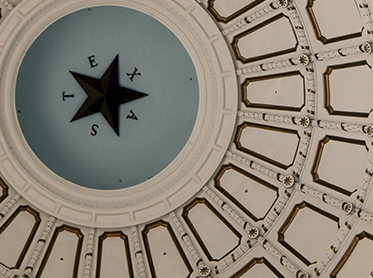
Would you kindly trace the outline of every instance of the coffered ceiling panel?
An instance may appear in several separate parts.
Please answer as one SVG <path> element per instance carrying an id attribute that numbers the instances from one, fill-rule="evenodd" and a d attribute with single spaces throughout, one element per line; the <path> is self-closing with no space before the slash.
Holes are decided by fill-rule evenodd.
<path id="1" fill-rule="evenodd" d="M 96 277 L 106 277 L 114 275 L 116 277 L 126 277 L 133 278 L 134 276 L 129 245 L 129 241 L 127 236 L 121 231 L 115 231 L 113 232 L 106 232 L 99 237 L 98 248 Z"/>
<path id="2" fill-rule="evenodd" d="M 355 1 L 321 0 L 323 1 L 308 0 L 307 9 L 315 31 L 317 38 L 325 44 L 361 36 L 362 28 L 360 22 L 360 17 Z M 346 10 L 350 11 L 348 15 L 344 13 Z"/>
<path id="3" fill-rule="evenodd" d="M 299 143 L 299 139 L 300 139 L 296 130 L 280 128 L 271 126 L 255 124 L 247 122 L 245 122 L 238 127 L 238 129 L 235 142 L 238 149 L 281 168 L 286 169 L 292 165 Z M 274 144 L 278 147 L 273 148 Z"/>
<path id="4" fill-rule="evenodd" d="M 282 14 L 279 14 L 267 20 L 250 29 L 247 30 L 235 36 L 232 43 L 237 59 L 244 63 L 247 63 L 296 51 L 296 48 L 298 43 L 294 33 L 293 28 L 289 20 L 289 18 Z M 276 29 L 272 27 L 276 25 Z"/>
<path id="5" fill-rule="evenodd" d="M 308 266 L 315 263 L 325 250 L 330 247 L 339 227 L 339 218 L 308 203 L 304 202 L 296 205 L 278 232 L 278 240 L 283 245 L 301 261 Z M 312 245 L 308 244 L 312 241 Z"/>
<path id="6" fill-rule="evenodd" d="M 313 178 L 315 182 L 349 196 L 356 191 L 360 180 L 364 173 L 363 168 L 366 163 L 367 155 L 367 151 L 364 140 L 355 140 L 342 137 L 326 136 L 319 142 L 318 151 L 314 161 L 314 166 L 312 172 Z M 355 167 L 351 167 L 348 163 L 352 163 Z"/>
<path id="7" fill-rule="evenodd" d="M 342 259 L 341 260 L 333 271 L 330 277 L 333 278 L 337 277 L 340 278 L 346 278 L 351 276 L 351 273 L 359 277 L 368 277 L 372 275 L 371 264 L 371 257 L 364 255 L 369 254 L 373 245 L 373 236 L 366 232 L 362 232 L 354 237 L 354 238 Z"/>
<path id="8" fill-rule="evenodd" d="M 219 190 L 236 205 L 255 221 L 263 219 L 270 209 L 278 197 L 278 188 L 275 186 L 257 177 L 234 165 L 230 164 L 222 167 L 215 179 L 215 187 Z M 259 205 L 256 201 L 260 199 Z"/>
<path id="9" fill-rule="evenodd" d="M 324 73 L 325 95 L 325 106 L 329 113 L 333 115 L 342 115 L 360 117 L 368 117 L 372 108 L 372 104 L 368 100 L 371 95 L 371 90 L 373 83 L 370 78 L 371 74 L 371 66 L 365 61 L 359 61 L 351 63 L 328 66 Z M 358 93 L 359 98 L 355 98 Z"/>
<path id="10" fill-rule="evenodd" d="M 146 226 L 142 232 L 145 246 L 150 267 L 152 273 L 152 277 L 167 277 L 170 273 L 174 273 L 173 276 L 182 278 L 183 277 L 188 277 L 192 274 L 193 270 L 174 232 L 169 223 L 163 221 L 159 221 Z"/>
<path id="11" fill-rule="evenodd" d="M 261 77 L 247 78 L 242 85 L 242 100 L 247 107 L 258 108 L 276 109 L 280 110 L 299 111 L 302 109 L 305 104 L 305 87 L 303 75 L 299 72 L 295 71 L 281 74 L 262 76 Z M 299 92 L 296 94 L 293 92 Z"/>
<path id="12" fill-rule="evenodd" d="M 205 199 L 200 198 L 195 200 L 186 207 L 184 209 L 183 216 L 189 227 L 203 250 L 210 261 L 219 261 L 240 244 L 241 236 L 237 230 Z M 220 242 L 224 244 L 216 244 Z"/>
<path id="13" fill-rule="evenodd" d="M 59 277 L 78 277 L 79 266 L 81 253 L 82 251 L 83 235 L 79 229 L 65 225 L 63 225 L 56 228 L 49 243 L 48 247 L 41 263 L 41 265 L 35 277 L 52 277 L 50 276 Z M 56 267 L 58 267 L 58 271 L 56 271 Z"/>

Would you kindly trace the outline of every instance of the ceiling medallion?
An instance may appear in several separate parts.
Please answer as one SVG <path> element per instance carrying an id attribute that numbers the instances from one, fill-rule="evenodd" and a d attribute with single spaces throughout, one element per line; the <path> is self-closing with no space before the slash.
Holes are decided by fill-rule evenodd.
<path id="1" fill-rule="evenodd" d="M 230 88 L 238 88 L 234 65 L 232 61 L 230 52 L 221 33 L 212 19 L 205 13 L 200 12 L 201 7 L 196 1 L 180 0 L 177 4 L 171 1 L 137 0 L 132 1 L 106 0 L 95 1 L 81 0 L 47 0 L 34 3 L 33 10 L 22 1 L 16 8 L 18 12 L 9 14 L 8 22 L 12 22 L 13 17 L 22 17 L 21 23 L 0 26 L 9 32 L 0 32 L 0 41 L 5 42 L 0 60 L 0 88 L 3 93 L 0 97 L 0 124 L 1 132 L 0 149 L 4 150 L 2 157 L 4 163 L 0 165 L 4 180 L 9 181 L 24 198 L 37 207 L 48 213 L 71 223 L 96 227 L 124 227 L 146 222 L 168 213 L 183 204 L 202 188 L 211 177 L 227 151 L 235 126 L 237 111 L 237 91 Z M 17 76 L 25 53 L 46 28 L 58 20 L 77 11 L 94 9 L 103 6 L 112 6 L 131 9 L 151 16 L 170 30 L 184 46 L 193 62 L 198 80 L 199 102 L 195 124 L 187 142 L 175 159 L 163 170 L 147 180 L 129 188 L 114 190 L 97 190 L 83 187 L 60 176 L 42 162 L 29 146 L 18 121 L 18 112 L 16 108 L 16 90 Z M 132 89 L 135 93 L 126 89 L 121 89 L 125 98 L 112 101 L 109 109 L 102 109 L 102 94 L 107 100 L 111 93 L 110 85 L 116 88 L 130 88 L 116 82 L 116 67 L 117 59 L 107 68 L 114 56 L 101 61 L 89 56 L 88 61 L 93 67 L 97 64 L 103 65 L 104 71 L 95 75 L 87 75 L 85 71 L 72 69 L 71 79 L 75 82 L 77 90 L 81 91 L 90 105 L 79 105 L 70 119 L 78 120 L 67 124 L 80 123 L 96 115 L 106 119 L 106 125 L 122 138 L 122 134 L 118 130 L 122 127 L 116 123 L 116 107 L 121 103 L 126 102 L 125 97 L 142 98 L 135 101 L 148 101 L 152 96 L 151 92 Z M 140 68 L 128 70 L 128 78 L 139 78 Z M 62 95 L 63 101 L 71 99 L 71 92 L 66 92 Z M 132 119 L 138 116 L 133 110 L 128 114 Z M 100 101 L 92 101 L 96 94 Z M 104 81 L 107 76 L 111 81 Z M 217 48 L 220 55 L 215 54 Z M 99 111 L 105 116 L 100 116 Z"/>
<path id="2" fill-rule="evenodd" d="M 365 125 L 363 126 L 363 130 L 368 136 L 369 137 L 373 137 L 373 125 Z"/>
<path id="3" fill-rule="evenodd" d="M 16 111 L 22 132 L 28 144 L 43 164 L 56 174 L 72 183 L 89 188 L 103 190 L 113 190 L 131 187 L 151 179 L 167 167 L 179 154 L 186 144 L 193 130 L 198 113 L 199 101 L 199 84 L 195 67 L 190 56 L 180 41 L 168 28 L 152 17 L 129 8 L 113 6 L 100 6 L 80 10 L 63 17 L 51 25 L 33 42 L 21 64 L 16 83 Z M 40 49 L 45 49 L 42 61 L 40 57 Z M 80 51 L 71 52 L 72 46 Z M 132 26 L 124 31 L 122 26 Z M 64 62 L 60 64 L 60 57 L 64 57 Z"/>
<path id="4" fill-rule="evenodd" d="M 202 266 L 199 270 L 199 275 L 202 277 L 208 277 L 210 275 L 211 271 L 211 269 L 207 266 Z"/>
<path id="5" fill-rule="evenodd" d="M 354 208 L 353 204 L 349 202 L 345 202 L 344 204 L 343 202 L 342 208 L 345 214 L 345 215 L 349 215 L 353 212 Z"/>
<path id="6" fill-rule="evenodd" d="M 310 57 L 306 54 L 302 54 L 298 57 L 298 61 L 301 66 L 305 67 L 309 65 L 311 61 Z"/>
<path id="7" fill-rule="evenodd" d="M 282 183 L 285 188 L 291 188 L 295 183 L 295 178 L 294 176 L 289 174 L 290 175 L 286 175 L 283 179 Z"/>
<path id="8" fill-rule="evenodd" d="M 304 272 L 300 272 L 297 274 L 297 278 L 309 278 L 310 277 L 308 273 Z"/>
<path id="9" fill-rule="evenodd" d="M 369 42 L 367 41 L 363 43 L 360 47 L 361 50 L 365 53 L 369 55 L 372 53 L 372 44 Z"/>
<path id="10" fill-rule="evenodd" d="M 306 128 L 310 126 L 309 125 L 311 124 L 311 121 L 309 117 L 308 116 L 304 116 L 300 118 L 300 125 L 302 128 Z"/>
<path id="11" fill-rule="evenodd" d="M 259 230 L 257 227 L 253 227 L 249 229 L 248 233 L 248 237 L 251 239 L 255 239 L 260 235 Z"/>
<path id="12" fill-rule="evenodd" d="M 287 7 L 289 4 L 289 0 L 280 0 L 280 5 L 283 7 Z"/>

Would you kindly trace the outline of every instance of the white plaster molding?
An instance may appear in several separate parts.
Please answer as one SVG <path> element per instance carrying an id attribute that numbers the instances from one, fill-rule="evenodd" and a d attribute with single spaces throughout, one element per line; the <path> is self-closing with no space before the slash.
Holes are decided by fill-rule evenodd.
<path id="1" fill-rule="evenodd" d="M 145 222 L 165 214 L 178 207 L 192 196 L 206 183 L 220 163 L 230 142 L 235 125 L 237 106 L 237 81 L 231 55 L 223 37 L 213 21 L 208 14 L 199 12 L 202 8 L 198 3 L 185 0 L 180 1 L 146 0 L 123 1 L 115 0 L 106 1 L 70 0 L 28 0 L 20 3 L 8 17 L 6 23 L 0 26 L 0 88 L 3 93 L 0 96 L 0 141 L 6 151 L 6 157 L 9 161 L 7 170 L 1 163 L 0 169 L 5 178 L 12 176 L 20 177 L 18 182 L 11 184 L 23 197 L 42 210 L 61 219 L 77 224 L 94 227 L 129 226 Z M 113 5 L 132 8 L 152 16 L 169 28 L 182 42 L 190 55 L 195 65 L 199 81 L 200 105 L 195 126 L 188 143 L 174 161 L 160 173 L 151 179 L 133 187 L 119 190 L 101 191 L 81 187 L 61 178 L 44 166 L 27 145 L 17 121 L 15 106 L 15 86 L 17 74 L 24 54 L 39 34 L 53 22 L 66 15 L 77 10 L 100 5 Z"/>
<path id="2" fill-rule="evenodd" d="M 4 5 L 7 9 L 12 10 L 13 10 L 16 5 L 10 1 L 6 0 L 0 0 L 0 3 Z"/>
<path id="3" fill-rule="evenodd" d="M 345 47 L 328 51 L 313 54 L 310 58 L 314 61 L 321 61 L 326 60 L 343 57 L 362 54 L 369 55 L 372 53 L 372 43 L 367 41 L 361 44 L 348 47 Z"/>
<path id="4" fill-rule="evenodd" d="M 94 243 L 95 231 L 97 231 L 93 228 L 90 228 L 89 230 L 89 234 L 88 239 L 86 252 L 85 256 L 84 273 L 84 278 L 90 278 L 91 276 L 92 265 L 93 253 Z"/>
<path id="5" fill-rule="evenodd" d="M 226 36 L 234 32 L 243 28 L 261 18 L 269 14 L 275 10 L 281 7 L 281 4 L 279 0 L 270 3 L 262 8 L 259 9 L 249 13 L 244 19 L 240 20 L 237 21 L 232 24 L 230 24 L 221 32 Z"/>
<path id="6" fill-rule="evenodd" d="M 187 248 L 193 259 L 198 269 L 201 278 L 202 277 L 211 277 L 210 274 L 211 270 L 209 266 L 207 266 L 198 252 L 193 243 L 190 239 L 189 235 L 187 234 L 179 217 L 175 212 L 170 212 L 170 216 L 175 225 L 180 236 L 180 237 Z"/>
<path id="7" fill-rule="evenodd" d="M 0 221 L 3 218 L 14 205 L 15 204 L 21 199 L 21 197 L 20 195 L 16 193 L 6 204 L 0 211 Z"/>
<path id="8" fill-rule="evenodd" d="M 250 168 L 263 174 L 277 181 L 282 183 L 283 180 L 285 176 L 283 174 L 276 171 L 268 167 L 262 165 L 254 161 L 255 160 L 248 159 L 238 154 L 231 151 L 227 151 L 226 155 L 231 158 L 245 165 L 250 167 Z"/>
<path id="9" fill-rule="evenodd" d="M 275 258 L 291 273 L 293 277 L 298 278 L 308 278 L 309 274 L 308 273 L 304 271 L 291 260 L 287 257 L 280 251 L 270 242 L 266 239 L 260 236 L 259 241 L 264 250 L 265 250 L 271 255 Z"/>
<path id="10" fill-rule="evenodd" d="M 30 277 L 30 276 L 34 269 L 34 267 L 38 260 L 41 252 L 42 251 L 48 237 L 56 219 L 55 217 L 51 216 L 48 221 L 43 230 L 42 234 L 37 242 L 36 246 L 27 265 L 25 269 L 21 275 L 21 277 Z"/>
<path id="11" fill-rule="evenodd" d="M 3 278 L 17 278 L 18 276 L 10 270 L 4 266 L 2 265 L 0 265 L 0 276 L 1 274 Z"/>
<path id="12" fill-rule="evenodd" d="M 137 263 L 138 270 L 140 277 L 141 278 L 147 278 L 147 273 L 145 267 L 142 248 L 138 235 L 138 231 L 136 226 L 133 226 L 132 229 L 132 239 L 134 244 L 135 250 L 135 256 Z"/>

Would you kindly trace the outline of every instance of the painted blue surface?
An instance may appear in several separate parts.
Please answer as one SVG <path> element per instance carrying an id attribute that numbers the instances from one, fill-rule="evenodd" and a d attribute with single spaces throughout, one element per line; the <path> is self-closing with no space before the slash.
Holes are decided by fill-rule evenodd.
<path id="1" fill-rule="evenodd" d="M 59 20 L 53 24 L 41 34 L 29 49 L 22 63 L 18 77 L 16 91 L 16 107 L 21 128 L 30 147 L 45 165 L 61 177 L 83 186 L 98 189 L 115 189 L 133 186 L 146 180 L 163 170 L 179 153 L 187 142 L 195 123 L 199 100 L 198 83 L 195 68 L 187 52 L 176 36 L 154 18 L 131 9 L 105 6 L 78 11 Z M 96 78 L 100 78 L 118 53 L 121 86 L 149 94 L 148 96 L 120 106 L 120 137 L 118 137 L 100 113 L 95 114 L 73 122 L 70 121 L 88 96 L 68 71 L 72 71 Z M 136 76 L 132 82 L 126 74 L 134 71 L 136 66 L 142 76 Z M 99 66 L 92 68 L 87 57 L 94 55 Z M 95 123 L 99 126 L 97 136 L 91 136 L 91 128 Z M 139 120 L 126 119 L 132 109 Z M 62 100 L 62 92 L 76 96 Z"/>

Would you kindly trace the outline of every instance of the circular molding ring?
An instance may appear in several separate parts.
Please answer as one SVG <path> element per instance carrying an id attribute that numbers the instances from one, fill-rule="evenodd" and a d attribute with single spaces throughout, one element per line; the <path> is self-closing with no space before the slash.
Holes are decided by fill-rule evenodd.
<path id="1" fill-rule="evenodd" d="M 146 222 L 166 214 L 182 205 L 198 192 L 211 177 L 219 165 L 230 143 L 236 122 L 238 86 L 231 54 L 223 37 L 213 21 L 196 1 L 180 0 L 176 3 L 168 0 L 98 0 L 94 1 L 84 0 L 30 0 L 22 2 L 13 10 L 0 27 L 0 123 L 0 169 L 3 179 L 14 187 L 24 198 L 37 207 L 51 215 L 72 223 L 94 227 L 124 227 Z M 108 191 L 89 189 L 70 182 L 56 175 L 39 160 L 27 144 L 18 122 L 15 106 L 15 89 L 17 76 L 23 57 L 35 39 L 49 26 L 58 19 L 75 11 L 91 7 L 108 5 L 131 8 L 152 16 L 171 30 L 183 44 L 194 63 L 198 77 L 200 101 L 196 123 L 188 142 L 181 152 L 167 168 L 149 180 L 129 188 Z"/>

